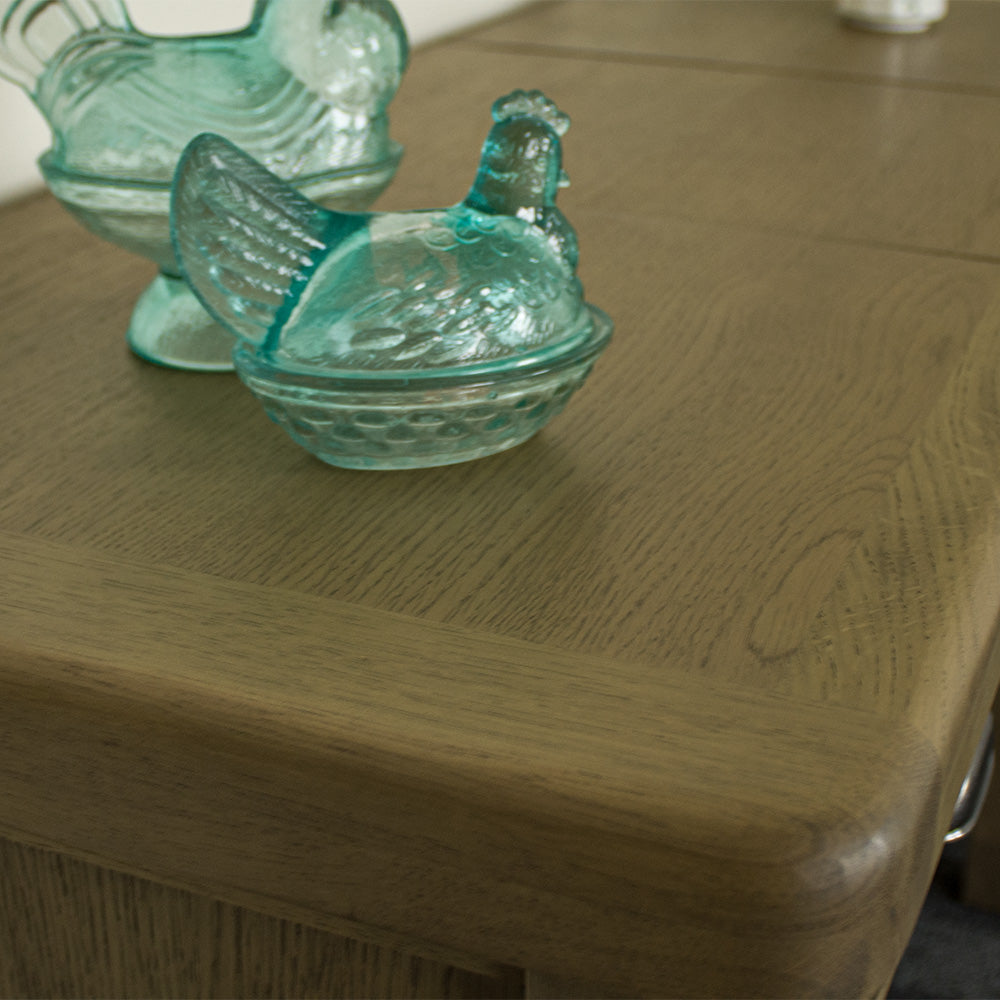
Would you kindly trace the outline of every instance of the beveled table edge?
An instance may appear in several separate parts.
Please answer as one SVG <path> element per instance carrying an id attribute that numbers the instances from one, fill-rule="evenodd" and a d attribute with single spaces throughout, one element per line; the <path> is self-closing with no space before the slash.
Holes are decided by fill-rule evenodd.
<path id="1" fill-rule="evenodd" d="M 267 589 L 10 534 L 0 534 L 0 704 L 4 705 L 3 830 L 11 836 L 238 904 L 332 929 L 361 928 L 430 956 L 475 956 L 474 967 L 488 969 L 493 961 L 599 981 L 607 979 L 609 954 L 622 957 L 610 987 L 654 994 L 674 982 L 682 992 L 698 992 L 705 947 L 730 951 L 725 976 L 746 975 L 774 995 L 827 987 L 871 991 L 884 981 L 910 930 L 904 921 L 889 938 L 857 911 L 860 900 L 904 896 L 929 878 L 937 855 L 927 831 L 939 824 L 941 769 L 936 749 L 907 723 L 855 709 L 684 678 L 658 678 L 639 668 L 287 591 Z M 877 931 L 886 943 L 865 967 L 834 973 L 844 954 Z M 764 941 L 746 937 L 755 920 L 768 929 Z"/>

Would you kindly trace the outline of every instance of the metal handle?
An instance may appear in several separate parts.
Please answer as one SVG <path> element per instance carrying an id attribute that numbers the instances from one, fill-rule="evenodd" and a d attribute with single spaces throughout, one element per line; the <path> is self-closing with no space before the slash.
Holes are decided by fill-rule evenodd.
<path id="1" fill-rule="evenodd" d="M 990 714 L 978 744 L 969 770 L 963 781 L 954 809 L 949 831 L 944 838 L 945 843 L 951 843 L 963 839 L 973 829 L 979 817 L 989 789 L 995 758 L 994 735 L 994 719 Z"/>

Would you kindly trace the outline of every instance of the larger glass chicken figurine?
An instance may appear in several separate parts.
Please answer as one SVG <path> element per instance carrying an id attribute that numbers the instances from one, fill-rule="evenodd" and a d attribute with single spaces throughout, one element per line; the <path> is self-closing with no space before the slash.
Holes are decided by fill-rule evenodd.
<path id="1" fill-rule="evenodd" d="M 194 136 L 207 130 L 228 137 L 297 188 L 325 205 L 348 209 L 366 208 L 392 178 L 402 149 L 389 138 L 386 110 L 398 87 L 408 57 L 407 37 L 394 6 L 387 0 L 257 0 L 249 27 L 231 34 L 178 38 L 148 36 L 135 29 L 121 0 L 0 0 L 0 72 L 27 90 L 52 128 L 52 147 L 39 161 L 44 176 L 55 196 L 94 233 L 156 262 L 161 272 L 136 305 L 127 337 L 135 352 L 160 364 L 191 369 L 231 369 L 232 336 L 212 322 L 180 278 L 170 242 L 168 221 L 170 184 L 180 153 Z"/>
<path id="2" fill-rule="evenodd" d="M 449 208 L 398 213 L 351 213 L 328 210 L 312 202 L 224 139 L 208 134 L 193 140 L 178 167 L 171 212 L 175 249 L 185 276 L 207 309 L 238 336 L 235 369 L 270 414 L 298 442 L 330 464 L 359 468 L 405 468 L 458 462 L 506 449 L 528 438 L 560 410 L 586 377 L 611 335 L 611 321 L 585 300 L 576 272 L 578 253 L 575 233 L 555 203 L 558 188 L 569 181 L 561 167 L 561 138 L 570 120 L 539 92 L 517 91 L 497 101 L 475 182 L 464 200 Z"/>

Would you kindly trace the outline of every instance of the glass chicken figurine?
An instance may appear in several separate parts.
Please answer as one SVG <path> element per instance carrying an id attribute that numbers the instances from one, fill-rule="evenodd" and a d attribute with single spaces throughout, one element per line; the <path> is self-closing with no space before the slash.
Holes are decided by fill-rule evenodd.
<path id="1" fill-rule="evenodd" d="M 569 182 L 561 167 L 561 138 L 570 120 L 539 92 L 517 91 L 497 101 L 475 182 L 463 202 L 448 208 L 397 213 L 353 213 L 325 209 L 303 196 L 226 140 L 208 133 L 193 140 L 178 166 L 170 215 L 175 249 L 182 272 L 206 308 L 239 339 L 233 358 L 238 375 L 291 437 L 322 460 L 341 467 L 391 469 L 451 464 L 488 455 L 525 441 L 558 412 L 584 380 L 611 336 L 612 325 L 606 314 L 585 302 L 576 271 L 578 253 L 575 233 L 555 203 L 558 188 Z"/>
<path id="2" fill-rule="evenodd" d="M 180 155 L 191 138 L 207 130 L 228 137 L 285 180 L 324 205 L 344 209 L 364 209 L 393 178 L 402 148 L 389 138 L 386 109 L 398 87 L 409 54 L 405 30 L 390 0 L 257 0 L 249 26 L 232 34 L 154 38 L 135 29 L 121 0 L 0 0 L 0 72 L 28 91 L 52 128 L 52 147 L 39 159 L 43 176 L 54 194 L 85 226 L 103 238 L 155 261 L 161 272 L 136 303 L 127 341 L 140 356 L 167 366 L 198 370 L 230 370 L 233 339 L 204 312 L 179 275 L 169 236 L 170 183 Z"/>

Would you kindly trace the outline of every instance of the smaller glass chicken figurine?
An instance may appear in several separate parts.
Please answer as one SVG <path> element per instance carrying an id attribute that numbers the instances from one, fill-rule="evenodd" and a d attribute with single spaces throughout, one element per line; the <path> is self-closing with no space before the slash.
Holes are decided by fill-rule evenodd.
<path id="1" fill-rule="evenodd" d="M 561 139 L 570 119 L 540 92 L 517 91 L 496 102 L 478 173 L 465 200 L 449 208 L 398 213 L 349 213 L 325 209 L 307 199 L 227 141 L 212 135 L 198 136 L 186 150 L 175 177 L 171 221 L 176 253 L 185 277 L 208 310 L 240 339 L 234 357 L 236 370 L 273 419 L 303 446 L 330 464 L 358 468 L 407 468 L 460 462 L 509 448 L 531 436 L 566 404 L 608 342 L 613 325 L 604 313 L 585 302 L 576 271 L 578 252 L 575 233 L 555 203 L 558 188 L 569 182 L 561 166 Z"/>
<path id="2" fill-rule="evenodd" d="M 402 149 L 389 138 L 387 108 L 398 87 L 409 54 L 405 30 L 390 0 L 256 0 L 249 27 L 231 34 L 154 38 L 135 29 L 121 0 L 0 0 L 0 73 L 25 88 L 52 128 L 52 147 L 39 161 L 46 182 L 65 207 L 97 235 L 157 262 L 161 272 L 138 301 L 127 337 L 136 353 L 167 366 L 206 370 L 231 368 L 232 336 L 213 323 L 180 279 L 170 242 L 168 221 L 170 184 L 181 152 L 193 137 L 207 130 L 227 136 L 283 178 L 325 205 L 356 210 L 368 206 L 393 177 Z"/>

